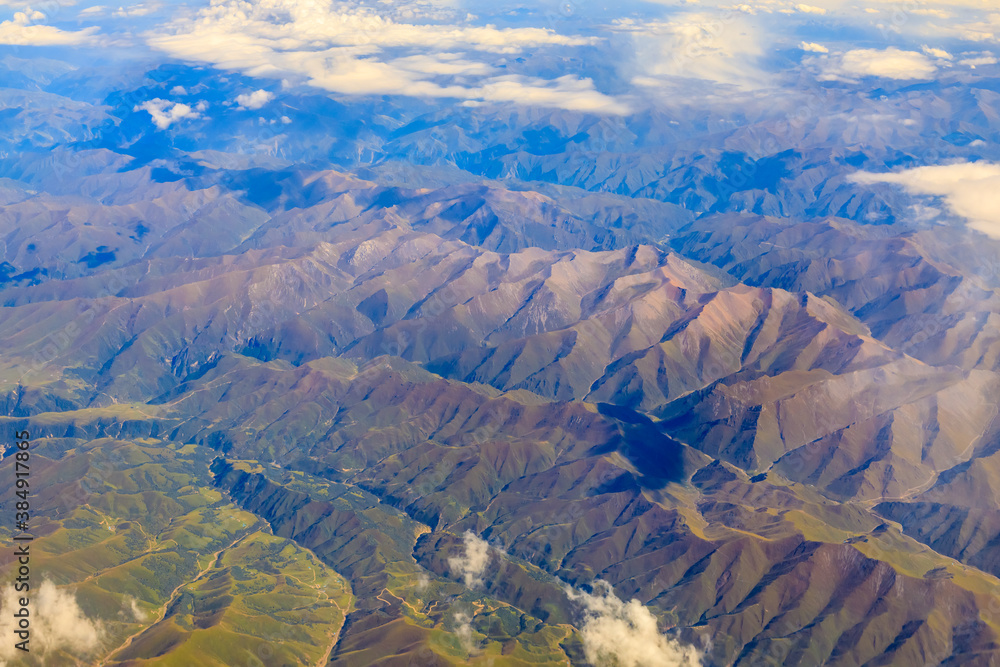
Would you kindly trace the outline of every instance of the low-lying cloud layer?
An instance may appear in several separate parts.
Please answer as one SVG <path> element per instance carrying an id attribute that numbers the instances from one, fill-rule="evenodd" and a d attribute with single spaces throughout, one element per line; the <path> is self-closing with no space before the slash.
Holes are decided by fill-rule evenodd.
<path id="1" fill-rule="evenodd" d="M 449 568 L 454 575 L 460 575 L 468 588 L 475 588 L 483 585 L 482 577 L 489 563 L 491 547 L 487 542 L 470 531 L 465 531 L 464 536 L 464 554 L 460 557 L 452 557 L 448 559 Z"/>
<path id="2" fill-rule="evenodd" d="M 680 13 L 667 21 L 639 21 L 632 19 L 617 20 L 610 26 L 612 30 L 631 35 L 640 72 L 635 83 L 646 86 L 655 85 L 659 78 L 693 78 L 746 88 L 756 88 L 767 84 L 770 78 L 757 62 L 765 55 L 765 45 L 771 41 L 762 32 L 758 20 L 751 14 L 730 11 L 725 13 L 697 12 Z"/>
<path id="3" fill-rule="evenodd" d="M 35 10 L 27 9 L 15 13 L 11 20 L 0 22 L 0 44 L 4 45 L 27 46 L 66 46 L 90 44 L 95 42 L 95 38 L 98 28 L 92 27 L 77 31 L 67 31 L 48 25 L 41 24 L 46 18 L 45 14 Z"/>
<path id="4" fill-rule="evenodd" d="M 47 579 L 38 589 L 30 592 L 29 612 L 31 633 L 30 646 L 33 655 L 40 655 L 45 663 L 45 656 L 54 650 L 63 649 L 77 656 L 87 655 L 99 646 L 101 631 L 100 625 L 86 617 L 73 594 L 59 589 Z M 12 613 L 20 607 L 18 600 L 24 595 L 16 592 L 12 586 L 5 586 L 0 605 L 0 636 L 4 637 L 0 645 L 0 665 L 6 660 L 13 660 L 15 665 L 22 654 L 14 646 L 17 622 Z"/>
<path id="5" fill-rule="evenodd" d="M 123 599 L 123 608 L 119 615 L 123 617 L 126 617 L 135 622 L 144 623 L 148 620 L 148 615 L 139 606 L 135 598 L 127 594 Z"/>
<path id="6" fill-rule="evenodd" d="M 479 645 L 476 640 L 473 633 L 474 632 L 471 624 L 472 618 L 468 613 L 462 612 L 457 612 L 453 619 L 456 624 L 454 632 L 458 638 L 460 643 L 465 651 L 470 654 L 476 653 L 479 649 Z"/>
<path id="7" fill-rule="evenodd" d="M 985 162 L 962 162 L 948 165 L 920 167 L 900 172 L 884 173 L 858 172 L 849 177 L 854 182 L 864 184 L 888 183 L 901 186 L 910 194 L 940 197 L 951 212 L 967 220 L 970 227 L 995 238 L 1000 238 L 1000 164 Z"/>
<path id="8" fill-rule="evenodd" d="M 268 91 L 261 89 L 253 92 L 239 95 L 236 98 L 236 103 L 242 108 L 250 110 L 256 110 L 261 108 L 275 98 L 274 94 Z"/>
<path id="9" fill-rule="evenodd" d="M 342 0 L 259 0 L 255 2 L 217 0 L 195 18 L 184 18 L 146 36 L 150 45 L 174 57 L 260 77 L 297 81 L 331 92 L 346 94 L 396 94 L 426 97 L 454 98 L 471 102 L 521 103 L 599 113 L 622 114 L 630 111 L 625 103 L 598 92 L 590 79 L 568 76 L 551 79 L 507 74 L 499 65 L 505 57 L 547 47 L 578 47 L 596 43 L 593 38 L 563 35 L 550 29 L 530 27 L 498 28 L 492 25 L 415 23 L 403 22 Z"/>
<path id="10" fill-rule="evenodd" d="M 580 630 L 581 636 L 588 661 L 600 665 L 616 665 L 620 667 L 701 667 L 701 656 L 694 648 L 684 646 L 664 636 L 659 630 L 656 619 L 650 611 L 638 601 L 634 599 L 626 603 L 617 597 L 607 582 L 596 580 L 593 594 L 566 589 L 570 599 L 581 603 L 584 609 L 584 620 Z"/>
<path id="11" fill-rule="evenodd" d="M 959 36 L 966 40 L 977 42 L 1000 42 L 1000 13 L 995 13 L 983 18 L 983 20 L 960 25 L 956 30 Z"/>
<path id="12" fill-rule="evenodd" d="M 812 61 L 820 64 L 822 71 L 818 79 L 823 80 L 836 80 L 854 82 L 863 77 L 876 77 L 900 80 L 932 79 L 938 71 L 938 67 L 932 58 L 923 53 L 891 47 L 883 50 L 875 49 L 856 49 L 840 54 L 817 58 Z"/>
<path id="13" fill-rule="evenodd" d="M 149 113 L 153 122 L 159 130 L 165 130 L 172 124 L 184 119 L 190 119 L 199 118 L 206 107 L 203 102 L 194 107 L 184 103 L 176 103 L 166 100 L 155 98 L 134 107 L 134 111 L 144 110 Z"/>

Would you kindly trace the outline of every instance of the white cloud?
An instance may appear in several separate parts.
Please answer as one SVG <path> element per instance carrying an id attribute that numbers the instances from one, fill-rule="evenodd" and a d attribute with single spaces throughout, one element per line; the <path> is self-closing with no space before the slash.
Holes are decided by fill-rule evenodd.
<path id="1" fill-rule="evenodd" d="M 829 52 L 828 48 L 820 44 L 812 42 L 804 42 L 804 41 L 800 43 L 799 48 L 804 51 L 817 53 L 821 53 L 825 54 Z"/>
<path id="2" fill-rule="evenodd" d="M 952 17 L 952 13 L 944 10 L 933 8 L 913 8 L 911 12 L 918 15 L 931 16 L 940 19 L 948 19 Z"/>
<path id="3" fill-rule="evenodd" d="M 62 649 L 74 654 L 88 654 L 98 647 L 102 633 L 100 624 L 87 618 L 79 606 L 75 596 L 58 588 L 50 581 L 44 580 L 39 588 L 29 594 L 29 608 L 31 633 L 30 638 L 32 651 L 38 653 L 42 659 L 42 664 L 51 664 L 44 658 L 50 651 Z M 17 622 L 12 613 L 20 608 L 19 599 L 26 594 L 16 592 L 11 585 L 6 585 L 0 606 L 0 633 L 5 638 L 0 644 L 0 658 L 12 659 L 21 654 L 14 646 Z"/>
<path id="4" fill-rule="evenodd" d="M 686 0 L 704 7 L 730 8 L 739 10 L 748 7 L 753 11 L 763 12 L 774 11 L 787 14 L 799 11 L 799 4 L 828 12 L 836 12 L 841 14 L 858 13 L 876 14 L 881 12 L 890 13 L 900 12 L 909 15 L 923 15 L 941 18 L 947 18 L 962 10 L 987 11 L 996 11 L 996 3 L 991 0 L 872 0 L 862 3 L 851 0 L 809 0 L 805 3 L 798 3 L 793 0 L 760 0 L 733 5 L 732 0 Z M 676 0 L 651 0 L 659 4 L 675 7 L 681 3 Z M 953 8 L 957 12 L 949 12 L 946 8 Z"/>
<path id="5" fill-rule="evenodd" d="M 95 5 L 83 9 L 79 12 L 78 16 L 82 18 L 92 16 L 103 14 L 107 8 L 104 6 L 99 5 Z"/>
<path id="6" fill-rule="evenodd" d="M 160 8 L 159 4 L 140 4 L 118 7 L 111 15 L 116 18 L 133 18 L 146 16 L 155 12 Z"/>
<path id="7" fill-rule="evenodd" d="M 700 655 L 694 648 L 684 646 L 666 637 L 659 631 L 657 620 L 649 610 L 638 601 L 634 599 L 626 603 L 616 596 L 609 583 L 597 579 L 593 594 L 566 588 L 569 598 L 582 604 L 584 608 L 584 620 L 579 630 L 588 662 L 600 665 L 616 665 L 620 667 L 698 667 L 702 664 Z"/>
<path id="8" fill-rule="evenodd" d="M 430 75 L 469 76 L 483 76 L 488 75 L 492 72 L 493 68 L 485 63 L 461 58 L 458 54 L 444 53 L 439 53 L 432 55 L 422 54 L 393 59 L 388 63 L 394 67 L 411 72 Z"/>
<path id="9" fill-rule="evenodd" d="M 175 103 L 158 98 L 154 98 L 134 107 L 133 111 L 144 110 L 148 112 L 157 128 L 164 131 L 172 124 L 186 118 L 194 119 L 200 117 L 200 112 L 207 108 L 207 104 L 203 100 L 195 107 L 182 103 Z"/>
<path id="10" fill-rule="evenodd" d="M 147 613 L 140 608 L 135 598 L 127 594 L 123 599 L 123 605 L 119 616 L 124 617 L 130 617 L 134 622 L 143 623 L 147 622 L 149 617 Z"/>
<path id="11" fill-rule="evenodd" d="M 473 654 L 479 651 L 479 644 L 474 637 L 471 622 L 472 619 L 470 615 L 464 612 L 459 612 L 455 614 L 454 619 L 457 625 L 454 631 L 460 642 L 464 650 L 469 654 Z"/>
<path id="12" fill-rule="evenodd" d="M 994 238 L 1000 238 L 1000 164 L 985 162 L 964 162 L 947 165 L 920 167 L 901 172 L 887 173 L 857 172 L 849 178 L 854 182 L 864 184 L 886 183 L 899 185 L 911 194 L 941 197 L 949 210 L 956 215 L 967 220 L 969 226 Z"/>
<path id="13" fill-rule="evenodd" d="M 1000 13 L 990 14 L 984 21 L 981 21 L 957 26 L 956 31 L 960 37 L 969 41 L 984 42 L 995 42 L 1000 41 Z"/>
<path id="14" fill-rule="evenodd" d="M 631 19 L 621 19 L 613 22 L 610 29 L 632 35 L 639 71 L 635 76 L 648 85 L 658 78 L 696 78 L 751 89 L 767 85 L 771 78 L 758 63 L 765 53 L 765 47 L 772 39 L 762 30 L 758 18 L 743 12 L 729 11 L 722 14 L 707 12 L 692 12 L 679 15 L 668 21 L 641 22 Z"/>
<path id="15" fill-rule="evenodd" d="M 18 24 L 23 25 L 28 25 L 30 22 L 35 21 L 43 20 L 46 18 L 45 14 L 39 11 L 28 8 L 23 12 L 17 12 L 14 14 L 13 21 Z"/>
<path id="16" fill-rule="evenodd" d="M 582 111 L 606 114 L 626 114 L 630 110 L 627 105 L 596 92 L 590 79 L 579 79 L 570 75 L 551 80 L 523 76 L 509 75 L 495 77 L 484 83 L 477 90 L 477 96 L 488 102 L 519 103 L 547 107 L 560 107 Z"/>
<path id="17" fill-rule="evenodd" d="M 24 46 L 57 46 L 80 45 L 94 42 L 98 27 L 92 27 L 79 31 L 66 31 L 47 25 L 36 25 L 35 23 L 46 18 L 43 13 L 28 9 L 22 12 L 16 12 L 11 20 L 0 22 L 0 44 Z"/>
<path id="18" fill-rule="evenodd" d="M 450 557 L 447 561 L 452 574 L 461 576 L 466 586 L 470 588 L 475 588 L 483 585 L 482 577 L 489 563 L 491 549 L 488 543 L 471 531 L 465 531 L 464 536 L 464 554 L 460 557 Z"/>
<path id="19" fill-rule="evenodd" d="M 241 94 L 236 97 L 236 102 L 240 107 L 245 109 L 256 110 L 261 108 L 274 99 L 275 95 L 271 92 L 261 89 L 248 94 Z"/>
<path id="20" fill-rule="evenodd" d="M 811 60 L 820 65 L 822 72 L 818 79 L 825 80 L 856 81 L 861 77 L 871 76 L 898 80 L 927 79 L 933 78 L 937 71 L 937 66 L 925 55 L 919 52 L 899 50 L 893 46 L 884 50 L 870 49 L 858 49 L 834 56 L 825 56 Z"/>
<path id="21" fill-rule="evenodd" d="M 827 10 L 823 8 L 805 4 L 796 4 L 795 8 L 798 12 L 805 13 L 823 15 L 827 14 Z"/>
<path id="22" fill-rule="evenodd" d="M 999 59 L 991 55 L 984 55 L 975 57 L 967 58 L 960 60 L 959 64 L 967 66 L 974 69 L 978 66 L 992 65 L 1000 63 Z"/>
<path id="23" fill-rule="evenodd" d="M 464 24 L 421 24 L 402 22 L 399 10 L 392 17 L 340 0 L 260 0 L 251 3 L 240 0 L 214 0 L 211 7 L 201 10 L 195 18 L 181 18 L 166 28 L 146 35 L 149 45 L 182 60 L 208 63 L 218 68 L 309 85 L 340 94 L 387 95 L 451 98 L 470 101 L 501 101 L 613 114 L 628 114 L 629 108 L 620 101 L 599 92 L 590 79 L 571 77 L 555 79 L 511 79 L 504 70 L 489 63 L 499 54 L 516 54 L 547 47 L 578 47 L 597 43 L 595 38 L 563 35 L 546 28 L 502 28 Z"/>
<path id="24" fill-rule="evenodd" d="M 170 95 L 179 96 L 187 96 L 188 92 L 185 87 L 180 85 L 177 85 L 170 89 Z"/>
<path id="25" fill-rule="evenodd" d="M 754 15 L 760 12 L 771 13 L 772 11 L 770 7 L 753 5 L 742 3 L 731 7 L 732 9 L 740 12 Z"/>
<path id="26" fill-rule="evenodd" d="M 922 50 L 924 54 L 941 59 L 952 60 L 953 56 L 948 52 L 941 49 L 924 46 Z"/>

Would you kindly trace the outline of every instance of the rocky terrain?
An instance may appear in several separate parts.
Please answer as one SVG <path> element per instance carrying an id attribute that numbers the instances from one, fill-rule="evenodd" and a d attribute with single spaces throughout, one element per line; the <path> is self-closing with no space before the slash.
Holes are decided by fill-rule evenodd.
<path id="1" fill-rule="evenodd" d="M 646 71 L 634 45 L 654 3 L 627 3 L 629 16 L 559 14 L 543 29 L 533 9 L 485 3 L 456 20 L 454 3 L 220 3 L 155 30 L 171 6 L 89 7 L 54 26 L 41 11 L 0 17 L 0 420 L 0 512 L 17 513 L 15 433 L 30 433 L 32 570 L 37 579 L 37 650 L 27 657 L 0 643 L 0 665 L 219 667 L 288 665 L 688 667 L 863 665 L 1000 666 L 1000 230 L 993 205 L 1000 176 L 1000 67 L 989 51 L 962 51 L 957 27 L 939 50 L 924 30 L 907 52 L 877 41 L 909 39 L 903 26 L 880 34 L 845 23 L 829 34 L 864 45 L 862 62 L 904 58 L 909 76 L 846 72 L 853 44 L 813 42 L 819 21 L 848 21 L 839 8 L 739 5 L 724 40 L 782 34 L 765 88 Z M 183 41 L 220 17 L 244 39 L 221 61 L 204 54 L 234 37 Z M 663 45 L 704 19 L 676 9 L 647 27 Z M 0 578 L 6 587 L 17 574 L 13 524 L 0 522 Z M 22 29 L 64 40 L 45 46 L 5 42 Z M 748 27 L 748 17 L 797 25 L 793 35 Z M 94 38 L 87 15 L 130 26 Z M 957 3 L 907 17 L 957 17 Z M 149 40 L 141 58 L 129 51 L 128 39 Z M 13 631 L 4 593 L 0 632 Z M 356 21 L 334 39 L 321 31 Z"/>

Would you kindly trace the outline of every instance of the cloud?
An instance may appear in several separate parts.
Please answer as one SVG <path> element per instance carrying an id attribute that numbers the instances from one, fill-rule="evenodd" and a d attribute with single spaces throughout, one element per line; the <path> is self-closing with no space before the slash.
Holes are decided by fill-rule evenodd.
<path id="1" fill-rule="evenodd" d="M 358 95 L 399 95 L 446 98 L 477 102 L 500 101 L 612 114 L 629 113 L 629 106 L 596 90 L 591 79 L 574 77 L 512 80 L 505 70 L 493 64 L 499 55 L 514 55 L 549 47 L 576 47 L 597 44 L 596 38 L 564 35 L 547 28 L 501 28 L 460 23 L 444 24 L 405 23 L 397 10 L 392 17 L 342 0 L 217 0 L 193 18 L 181 18 L 163 29 L 145 35 L 151 46 L 181 60 L 211 64 L 217 68 L 294 83 L 301 83 L 336 93 Z"/>
<path id="2" fill-rule="evenodd" d="M 953 56 L 948 52 L 941 49 L 924 46 L 922 50 L 924 54 L 941 59 L 952 60 Z"/>
<path id="3" fill-rule="evenodd" d="M 74 654 L 89 654 L 98 647 L 102 634 L 101 624 L 87 618 L 81 609 L 74 595 L 58 588 L 50 581 L 44 580 L 38 589 L 29 593 L 29 608 L 31 628 L 30 647 L 41 655 L 43 664 L 48 664 L 44 656 L 51 651 L 62 649 Z M 12 659 L 22 653 L 14 648 L 16 622 L 12 612 L 20 608 L 19 599 L 26 593 L 17 593 L 9 584 L 4 590 L 0 607 L 0 633 L 5 638 L 0 644 L 0 658 Z"/>
<path id="4" fill-rule="evenodd" d="M 491 549 L 488 543 L 471 531 L 465 531 L 464 536 L 464 555 L 460 557 L 450 557 L 447 561 L 452 574 L 461 576 L 466 586 L 470 588 L 476 588 L 483 585 L 482 577 L 489 563 Z"/>
<path id="5" fill-rule="evenodd" d="M 637 21 L 633 19 L 618 19 L 609 26 L 611 30 L 628 34 L 632 37 L 639 71 L 637 77 L 648 84 L 658 78 L 694 78 L 751 89 L 770 84 L 770 77 L 759 64 L 765 53 L 765 47 L 771 40 L 760 27 L 758 18 L 744 12 L 728 11 L 721 14 L 709 12 L 691 12 L 678 15 L 667 21 Z"/>
<path id="6" fill-rule="evenodd" d="M 518 103 L 547 107 L 562 107 L 582 111 L 605 114 L 620 115 L 629 113 L 629 106 L 596 92 L 590 80 L 577 78 L 569 75 L 552 80 L 513 75 L 495 77 L 478 88 L 478 96 L 487 102 Z"/>
<path id="7" fill-rule="evenodd" d="M 805 4 L 796 4 L 795 8 L 798 12 L 812 14 L 825 15 L 827 12 L 827 10 L 823 8 Z"/>
<path id="8" fill-rule="evenodd" d="M 160 4 L 153 4 L 149 5 L 140 3 L 140 4 L 119 7 L 111 14 L 115 18 L 135 18 L 149 15 L 160 9 Z"/>
<path id="9" fill-rule="evenodd" d="M 995 13 L 990 15 L 983 21 L 960 25 L 956 27 L 956 31 L 959 36 L 968 41 L 985 42 L 995 42 L 1000 41 L 1000 13 Z"/>
<path id="10" fill-rule="evenodd" d="M 828 56 L 812 59 L 812 63 L 818 63 L 822 70 L 819 80 L 824 81 L 834 80 L 855 82 L 861 77 L 871 76 L 898 80 L 927 79 L 933 78 L 937 71 L 937 66 L 925 55 L 918 52 L 901 50 L 893 46 L 884 50 L 870 49 L 858 49 L 834 56 Z"/>
<path id="11" fill-rule="evenodd" d="M 471 625 L 472 616 L 464 612 L 459 612 L 454 615 L 454 620 L 457 625 L 454 631 L 460 642 L 464 650 L 469 654 L 477 653 L 480 647 L 473 635 L 473 629 Z"/>
<path id="12" fill-rule="evenodd" d="M 92 27 L 79 31 L 66 31 L 47 25 L 36 25 L 35 23 L 46 18 L 43 13 L 28 9 L 22 12 L 16 12 L 11 20 L 0 22 L 0 44 L 23 46 L 62 46 L 87 44 L 95 42 L 95 34 L 99 28 Z"/>
<path id="13" fill-rule="evenodd" d="M 186 118 L 199 118 L 207 106 L 206 102 L 201 102 L 195 107 L 182 103 L 175 103 L 159 98 L 155 98 L 134 107 L 133 111 L 144 110 L 148 112 L 157 128 L 164 131 L 172 124 Z"/>
<path id="14" fill-rule="evenodd" d="M 800 42 L 799 48 L 804 51 L 817 53 L 821 53 L 825 54 L 829 52 L 828 48 L 820 44 L 811 42 Z"/>
<path id="15" fill-rule="evenodd" d="M 978 66 L 992 65 L 1000 63 L 1000 60 L 993 56 L 989 55 L 982 56 L 974 57 L 960 60 L 959 64 L 967 66 L 974 69 Z"/>
<path id="16" fill-rule="evenodd" d="M 445 52 L 432 55 L 421 54 L 398 58 L 388 61 L 391 66 L 411 72 L 430 75 L 467 76 L 483 76 L 491 73 L 494 69 L 485 63 L 461 58 L 458 54 L 453 54 Z"/>
<path id="17" fill-rule="evenodd" d="M 694 648 L 681 645 L 665 636 L 659 630 L 657 621 L 650 610 L 634 599 L 626 603 L 616 596 L 609 583 L 596 579 L 593 594 L 566 588 L 569 598 L 582 604 L 584 612 L 580 633 L 587 659 L 591 663 L 603 665 L 612 664 L 621 667 L 698 667 L 702 664 L 700 654 Z"/>
<path id="18" fill-rule="evenodd" d="M 256 110 L 261 108 L 274 99 L 275 95 L 271 92 L 261 89 L 251 93 L 238 95 L 235 102 L 242 108 L 252 110 Z"/>
<path id="19" fill-rule="evenodd" d="M 914 14 L 934 17 L 940 19 L 948 19 L 952 17 L 952 13 L 944 10 L 932 8 L 915 8 L 911 10 Z"/>
<path id="20" fill-rule="evenodd" d="M 145 623 L 148 619 L 148 614 L 139 607 L 135 598 L 127 594 L 123 599 L 123 605 L 122 610 L 118 615 L 123 617 L 128 616 L 137 623 Z"/>
<path id="21" fill-rule="evenodd" d="M 899 185 L 910 194 L 940 197 L 951 212 L 967 221 L 970 227 L 995 238 L 1000 238 L 1000 164 L 985 162 L 962 162 L 948 165 L 929 166 L 891 173 L 858 172 L 848 177 L 851 181 L 862 184 L 872 184 L 885 183 Z"/>

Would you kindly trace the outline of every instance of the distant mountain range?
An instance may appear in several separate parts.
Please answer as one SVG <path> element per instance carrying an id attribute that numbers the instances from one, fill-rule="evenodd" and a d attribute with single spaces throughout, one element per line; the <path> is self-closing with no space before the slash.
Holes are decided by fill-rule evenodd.
<path id="1" fill-rule="evenodd" d="M 667 201 L 493 181 L 410 189 L 331 170 L 223 166 L 209 154 L 189 156 L 191 176 L 95 149 L 77 154 L 74 178 L 53 183 L 51 171 L 8 165 L 4 184 L 3 401 L 7 424 L 44 439 L 39 474 L 56 489 L 77 483 L 86 491 L 66 506 L 49 500 L 46 548 L 83 564 L 85 547 L 68 539 L 100 496 L 121 498 L 102 512 L 146 534 L 144 558 L 162 558 L 171 523 L 151 524 L 144 506 L 182 484 L 168 463 L 186 451 L 201 487 L 262 521 L 345 579 L 352 601 L 332 652 L 332 664 L 447 664 L 468 659 L 461 645 L 438 638 L 461 606 L 483 647 L 495 641 L 514 664 L 585 661 L 585 648 L 570 626 L 578 612 L 565 587 L 606 579 L 623 598 L 636 597 L 710 664 L 927 664 L 946 652 L 956 664 L 990 664 L 997 636 L 982 616 L 999 594 L 992 557 L 998 525 L 997 417 L 1000 283 L 985 267 L 999 244 L 953 227 L 866 226 L 844 218 L 770 217 L 749 212 L 700 215 Z M 168 612 L 152 625 L 111 622 L 106 664 L 125 665 L 239 630 L 236 560 L 176 572 L 194 596 L 132 593 L 150 609 L 165 603 Z M 480 588 L 469 590 L 449 564 L 469 530 L 500 549 Z M 81 600 L 115 595 L 113 574 L 129 562 L 124 554 L 82 568 Z M 82 452 L 97 446 L 122 453 L 114 473 L 97 484 Z M 209 575 L 219 601 L 199 603 Z M 179 454 L 147 453 L 170 442 Z"/>

